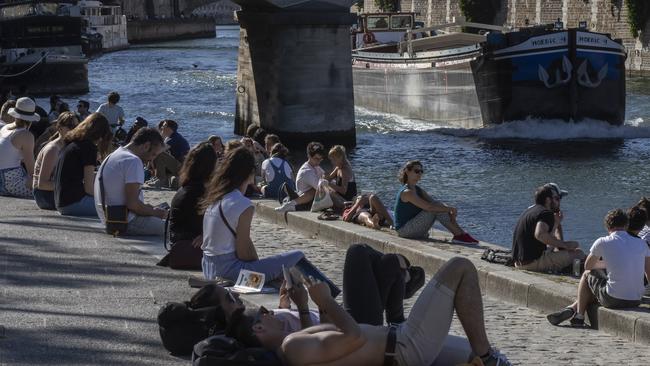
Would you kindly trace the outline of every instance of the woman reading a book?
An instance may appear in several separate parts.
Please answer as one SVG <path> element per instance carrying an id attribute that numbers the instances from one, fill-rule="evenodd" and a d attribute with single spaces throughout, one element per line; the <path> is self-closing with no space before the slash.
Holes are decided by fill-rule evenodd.
<path id="1" fill-rule="evenodd" d="M 243 147 L 239 147 L 227 152 L 207 187 L 205 195 L 200 205 L 203 216 L 203 243 L 201 247 L 203 251 L 202 267 L 205 278 L 210 280 L 220 277 L 235 281 L 241 269 L 264 273 L 266 282 L 283 277 L 282 266 L 289 268 L 293 266 L 305 256 L 302 252 L 295 250 L 260 259 L 250 236 L 251 224 L 254 212 L 254 205 L 244 194 L 248 185 L 254 183 L 255 165 L 255 159 L 250 151 Z"/>

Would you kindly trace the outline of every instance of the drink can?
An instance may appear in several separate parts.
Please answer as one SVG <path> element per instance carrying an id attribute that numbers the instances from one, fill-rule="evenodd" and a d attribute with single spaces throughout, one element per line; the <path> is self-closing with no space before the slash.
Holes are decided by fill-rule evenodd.
<path id="1" fill-rule="evenodd" d="M 581 269 L 581 265 L 582 263 L 580 259 L 574 259 L 573 262 L 572 271 L 574 276 L 576 277 L 580 277 L 582 273 Z"/>

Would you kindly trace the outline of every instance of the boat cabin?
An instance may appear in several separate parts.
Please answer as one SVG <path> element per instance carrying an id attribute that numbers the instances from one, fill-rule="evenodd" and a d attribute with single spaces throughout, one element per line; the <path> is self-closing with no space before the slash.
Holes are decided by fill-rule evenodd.
<path id="1" fill-rule="evenodd" d="M 404 40 L 407 31 L 422 27 L 423 23 L 415 22 L 415 13 L 365 13 L 359 15 L 357 27 L 353 31 L 354 40 L 353 48 L 362 48 L 374 44 L 384 44 L 397 43 Z"/>

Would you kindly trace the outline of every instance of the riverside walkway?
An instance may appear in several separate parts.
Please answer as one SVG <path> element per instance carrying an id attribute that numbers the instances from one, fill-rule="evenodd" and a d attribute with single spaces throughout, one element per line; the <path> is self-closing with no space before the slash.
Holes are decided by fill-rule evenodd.
<path id="1" fill-rule="evenodd" d="M 97 221 L 63 217 L 53 212 L 39 210 L 32 201 L 0 197 L 0 340 L 0 365 L 98 364 L 111 365 L 189 365 L 189 360 L 168 355 L 160 344 L 155 317 L 159 308 L 164 302 L 188 299 L 193 291 L 187 285 L 188 273 L 155 266 L 157 260 L 163 253 L 161 241 L 146 240 L 115 239 L 103 233 Z M 486 315 L 486 324 L 490 338 L 517 365 L 603 365 L 608 364 L 649 365 L 650 353 L 646 345 L 639 344 L 596 330 L 554 327 L 547 323 L 544 314 L 523 306 L 501 301 L 488 293 L 483 299 Z M 323 229 L 310 236 L 308 226 L 303 222 L 301 233 L 287 229 L 273 222 L 281 219 L 260 206 L 272 204 L 258 201 L 258 212 L 253 223 L 253 238 L 261 257 L 291 248 L 299 249 L 338 284 L 342 283 L 342 271 L 345 249 L 329 239 Z M 154 203 L 171 200 L 172 191 L 146 192 L 147 199 Z M 245 298 L 251 302 L 274 301 L 274 296 L 251 295 Z M 462 335 L 460 324 L 454 320 L 451 333 Z M 297 216 L 310 218 L 310 214 L 288 214 L 290 224 Z M 407 310 L 418 295 L 407 302 Z M 462 252 L 462 247 L 447 246 Z M 329 225 L 346 225 L 335 221 Z"/>

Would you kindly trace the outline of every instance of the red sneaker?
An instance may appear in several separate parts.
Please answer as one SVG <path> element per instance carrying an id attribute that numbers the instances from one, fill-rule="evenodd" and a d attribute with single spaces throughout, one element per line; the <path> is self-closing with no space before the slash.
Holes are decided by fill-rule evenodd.
<path id="1" fill-rule="evenodd" d="M 455 235 L 452 239 L 452 243 L 463 244 L 475 244 L 479 243 L 479 241 L 475 239 L 470 235 L 468 233 L 464 233 L 459 235 Z"/>

